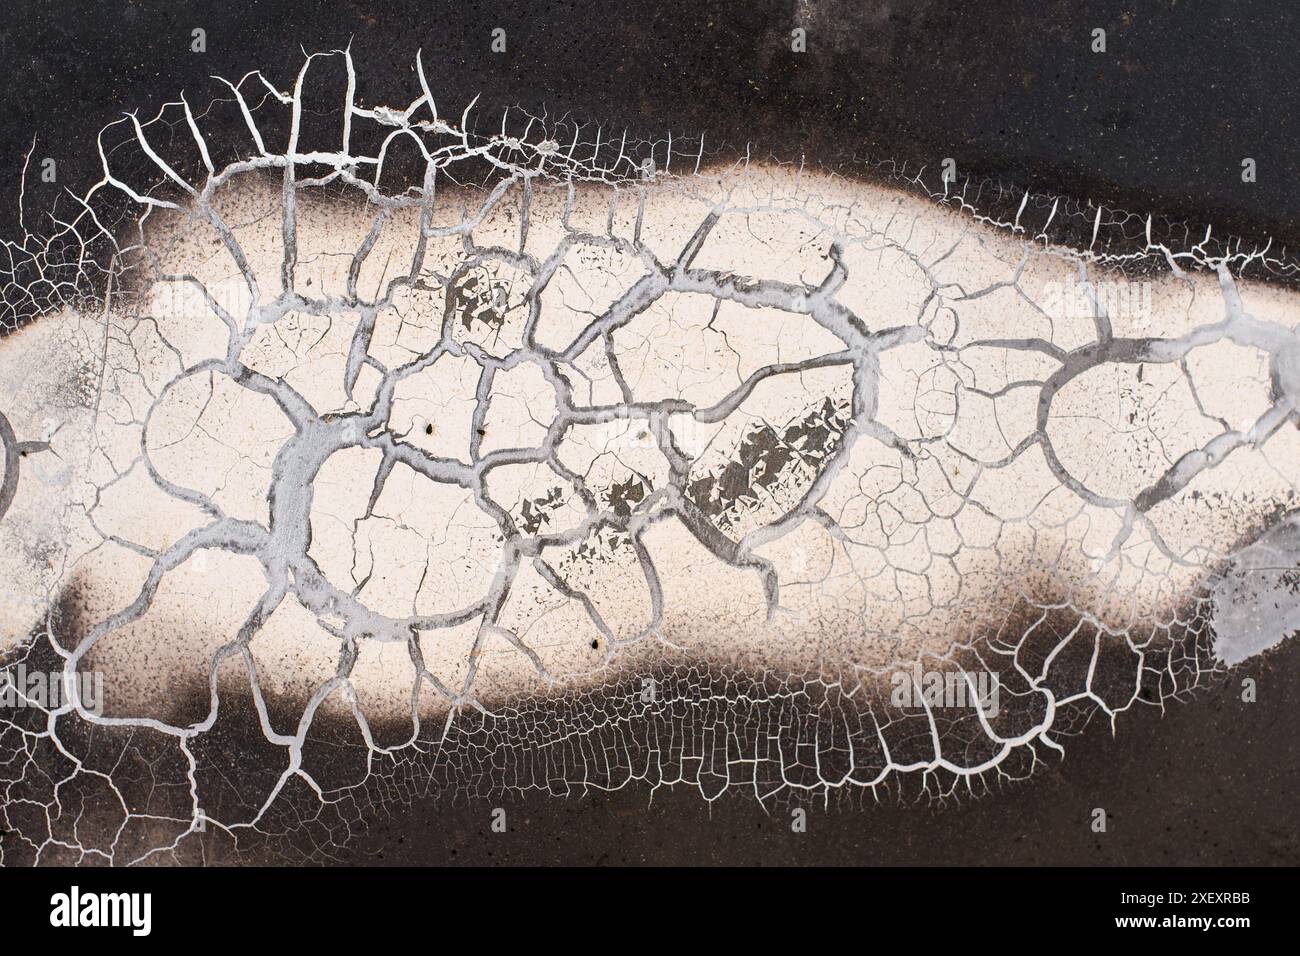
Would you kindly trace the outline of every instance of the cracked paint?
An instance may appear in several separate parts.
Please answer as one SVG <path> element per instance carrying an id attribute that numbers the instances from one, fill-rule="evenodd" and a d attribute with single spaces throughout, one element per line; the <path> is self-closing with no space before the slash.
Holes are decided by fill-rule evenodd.
<path id="1" fill-rule="evenodd" d="M 67 675 L 103 675 L 102 713 L 78 699 L 0 713 L 0 849 L 4 862 L 189 862 L 227 858 L 332 859 L 385 803 L 423 796 L 675 786 L 772 802 L 966 799 L 1031 776 L 1089 723 L 1183 698 L 1294 631 L 1300 346 L 1293 291 L 1268 280 L 1294 271 L 1266 248 L 1169 241 L 1097 210 L 1089 249 L 1055 243 L 1052 221 L 1085 213 L 1025 196 L 1012 222 L 919 175 L 868 186 L 807 167 L 708 154 L 702 141 L 642 143 L 509 110 L 493 124 L 440 113 L 421 60 L 421 95 L 406 107 L 359 105 L 350 53 L 309 57 L 288 90 L 252 74 L 224 91 L 247 125 L 247 143 L 211 143 L 187 100 L 114 125 L 101 181 L 53 236 L 9 245 L 24 277 L 0 345 L 3 575 L 7 583 L 6 660 Z M 919 667 L 998 688 L 999 705 L 891 700 L 894 675 Z M 349 81 L 336 128 L 303 123 L 303 100 L 319 70 L 343 68 Z"/>

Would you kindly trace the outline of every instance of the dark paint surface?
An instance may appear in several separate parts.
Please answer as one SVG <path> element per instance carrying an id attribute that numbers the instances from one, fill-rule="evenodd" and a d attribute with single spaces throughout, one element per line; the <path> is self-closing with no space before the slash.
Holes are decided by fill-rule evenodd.
<path id="1" fill-rule="evenodd" d="M 614 2 L 463 0 L 319 0 L 58 2 L 18 0 L 9 4 L 0 33 L 0 57 L 10 77 L 0 128 L 0 195 L 15 195 L 22 156 L 36 135 L 39 155 L 59 159 L 59 186 L 33 184 L 32 203 L 51 188 L 84 187 L 98 177 L 97 159 L 84 148 L 103 125 L 133 109 L 146 116 L 183 88 L 195 103 L 219 92 L 210 75 L 234 78 L 259 68 L 286 89 L 301 63 L 300 47 L 312 53 L 350 44 L 359 66 L 362 102 L 408 102 L 417 94 L 412 64 L 420 47 L 436 97 L 457 111 L 478 93 L 485 111 L 509 105 L 583 117 L 652 137 L 705 135 L 707 143 L 835 165 L 870 159 L 906 161 L 910 170 L 954 157 L 963 175 L 1087 199 L 1138 213 L 1156 212 L 1256 238 L 1269 234 L 1284 242 L 1300 233 L 1300 192 L 1294 188 L 1294 157 L 1300 142 L 1300 87 L 1292 48 L 1300 29 L 1300 5 L 1283 2 L 1190 3 L 1185 0 L 1093 0 L 946 2 L 935 0 L 805 0 Z M 800 24 L 808 30 L 808 52 L 790 52 L 790 30 Z M 190 33 L 197 26 L 207 33 L 207 53 L 190 52 Z M 1257 160 L 1258 182 L 1241 183 L 1242 158 Z M 507 30 L 507 53 L 489 51 L 494 27 Z M 1107 30 L 1107 53 L 1091 52 L 1093 28 Z M 1 224 L 12 227 L 14 204 L 5 202 Z"/>
<path id="2" fill-rule="evenodd" d="M 540 795 L 487 802 L 447 801 L 417 803 L 388 819 L 373 819 L 344 856 L 348 863 L 378 865 L 446 864 L 771 865 L 1041 865 L 1186 866 L 1297 865 L 1300 861 L 1300 750 L 1294 739 L 1294 716 L 1300 706 L 1294 675 L 1300 671 L 1300 642 L 1294 638 L 1266 657 L 1235 669 L 1229 677 L 1164 711 L 1149 706 L 1120 716 L 1114 737 L 1103 721 L 1066 745 L 1066 756 L 1024 782 L 990 786 L 991 794 L 944 805 L 900 805 L 882 791 L 878 807 L 867 793 L 862 808 L 808 809 L 806 833 L 792 833 L 789 808 L 762 809 L 751 799 L 722 799 L 710 805 L 695 791 L 630 789 L 563 799 Z M 505 808 L 509 833 L 490 830 L 493 807 Z M 1241 683 L 1247 676 L 1257 681 L 1258 701 L 1244 704 Z M 1107 832 L 1098 835 L 1091 826 L 1096 807 L 1107 812 Z"/>

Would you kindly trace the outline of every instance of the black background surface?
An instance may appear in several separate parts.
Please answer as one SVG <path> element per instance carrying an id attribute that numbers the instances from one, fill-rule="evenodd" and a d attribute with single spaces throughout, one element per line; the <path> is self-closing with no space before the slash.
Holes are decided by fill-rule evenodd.
<path id="1" fill-rule="evenodd" d="M 363 102 L 410 102 L 416 89 L 412 65 L 420 47 L 436 97 L 458 110 L 479 92 L 482 104 L 569 112 L 649 136 L 706 134 L 706 141 L 835 165 L 866 157 L 933 166 L 952 155 L 962 172 L 1137 212 L 1162 214 L 1250 237 L 1292 241 L 1300 234 L 1300 198 L 1293 182 L 1300 127 L 1295 38 L 1300 35 L 1300 5 L 1284 0 L 837 0 L 600 2 L 501 0 L 185 0 L 17 0 L 8 4 L 0 31 L 0 60 L 9 79 L 0 126 L 0 196 L 15 195 L 23 154 L 37 135 L 37 154 L 60 160 L 60 188 L 89 185 L 99 173 L 87 144 L 104 124 L 133 109 L 145 116 L 183 89 L 195 104 L 221 91 L 209 76 L 236 77 L 261 68 L 283 89 L 291 84 L 302 54 L 353 45 Z M 800 23 L 808 30 L 808 53 L 791 53 L 789 32 Z M 495 26 L 507 29 L 508 52 L 492 54 L 489 34 Z M 1258 182 L 1241 183 L 1241 160 L 1249 155 L 1258 163 Z M 207 53 L 190 52 L 190 31 L 197 26 L 207 31 Z M 1091 30 L 1107 30 L 1107 53 L 1091 52 Z M 1 225 L 12 226 L 14 203 L 0 201 Z"/>
<path id="2" fill-rule="evenodd" d="M 1154 210 L 1258 238 L 1300 234 L 1294 160 L 1300 141 L 1294 44 L 1300 33 L 1300 4 L 1285 2 L 896 2 L 616 3 L 352 2 L 18 2 L 0 14 L 0 55 L 8 80 L 0 116 L 0 228 L 12 230 L 21 160 L 35 134 L 38 155 L 58 158 L 61 188 L 83 189 L 99 175 L 89 144 L 100 127 L 132 109 L 147 115 L 183 89 L 197 102 L 220 91 L 208 74 L 235 78 L 258 67 L 285 88 L 308 52 L 352 44 L 364 103 L 413 99 L 415 50 L 422 47 L 434 94 L 457 107 L 479 92 L 483 103 L 572 112 L 653 136 L 668 132 L 835 165 L 865 156 L 933 164 L 952 154 L 965 170 L 1045 191 L 1058 191 L 1142 212 Z M 1116 740 L 1100 725 L 1028 785 L 942 811 L 896 808 L 811 815 L 808 834 L 792 835 L 787 820 L 737 800 L 709 808 L 696 794 L 638 791 L 568 800 L 541 797 L 510 803 L 511 833 L 490 834 L 487 808 L 474 805 L 419 806 L 358 836 L 350 862 L 1111 863 L 1300 863 L 1300 748 L 1295 743 L 1300 643 L 1294 638 L 1278 651 L 1233 673 L 1232 681 L 1168 712 L 1124 715 Z M 788 36 L 798 11 L 809 12 L 809 53 L 790 54 Z M 1260 702 L 1241 704 L 1238 681 L 1249 674 L 1260 679 Z M 491 55 L 488 36 L 496 25 L 508 30 L 509 52 Z M 1091 833 L 1089 812 L 1100 805 L 1111 815 L 1108 834 Z M 1107 29 L 1109 53 L 1090 52 L 1091 29 Z M 1239 180 L 1243 156 L 1258 160 L 1258 183 Z M 189 52 L 193 27 L 207 30 L 207 54 Z M 29 213 L 46 188 L 29 182 Z"/>

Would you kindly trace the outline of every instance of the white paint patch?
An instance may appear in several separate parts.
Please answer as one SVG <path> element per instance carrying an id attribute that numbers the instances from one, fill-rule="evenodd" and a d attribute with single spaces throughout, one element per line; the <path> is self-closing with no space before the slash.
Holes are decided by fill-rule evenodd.
<path id="1" fill-rule="evenodd" d="M 1294 515 L 1236 553 L 1225 576 L 1214 590 L 1214 652 L 1217 658 L 1231 666 L 1259 655 L 1300 631 L 1300 516 Z"/>

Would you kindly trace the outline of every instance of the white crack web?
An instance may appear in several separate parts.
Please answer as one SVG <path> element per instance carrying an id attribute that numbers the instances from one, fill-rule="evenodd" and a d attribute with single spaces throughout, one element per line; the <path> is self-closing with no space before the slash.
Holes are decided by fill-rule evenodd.
<path id="1" fill-rule="evenodd" d="M 110 126 L 99 139 L 103 179 L 6 249 L 2 358 L 8 703 L 0 712 L 0 852 L 5 863 L 147 863 L 336 858 L 387 807 L 428 797 L 673 787 L 764 802 L 944 801 L 984 795 L 1061 759 L 1069 737 L 1138 705 L 1163 706 L 1284 639 L 1297 625 L 1295 508 L 1300 354 L 1290 263 L 1269 251 L 1108 210 L 1025 195 L 1011 217 L 996 212 L 1005 194 L 894 170 L 877 185 L 775 160 L 711 155 L 700 139 L 637 143 L 603 128 L 511 110 L 491 121 L 439 112 L 426 63 L 416 60 L 417 95 L 407 106 L 363 106 L 350 53 L 310 57 L 286 88 L 250 73 L 202 111 L 184 100 Z M 332 68 L 344 97 L 329 108 L 312 83 Z M 1085 222 L 1085 248 L 1055 242 L 1056 229 Z M 219 115 L 236 115 L 240 137 L 204 132 Z M 39 673 L 82 689 L 55 701 Z M 102 678 L 102 696 L 89 701 L 79 674 Z"/>

